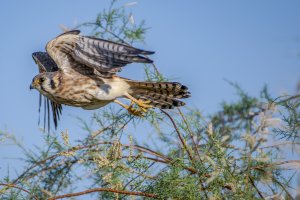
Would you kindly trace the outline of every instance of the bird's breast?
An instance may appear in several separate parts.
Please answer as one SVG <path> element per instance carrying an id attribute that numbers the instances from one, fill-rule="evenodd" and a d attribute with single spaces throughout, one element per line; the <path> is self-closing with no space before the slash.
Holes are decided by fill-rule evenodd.
<path id="1" fill-rule="evenodd" d="M 128 91 L 129 86 L 123 79 L 117 78 L 99 78 L 95 79 L 85 76 L 73 74 L 71 75 L 66 75 L 62 77 L 62 80 L 57 89 L 53 94 L 53 98 L 54 98 L 56 102 L 68 105 L 80 107 L 84 107 L 92 105 L 104 104 L 124 95 L 124 92 Z"/>

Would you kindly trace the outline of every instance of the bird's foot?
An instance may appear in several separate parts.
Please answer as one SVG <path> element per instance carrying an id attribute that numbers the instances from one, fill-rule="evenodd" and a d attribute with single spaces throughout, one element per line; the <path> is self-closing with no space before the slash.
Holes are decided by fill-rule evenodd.
<path id="1" fill-rule="evenodd" d="M 137 99 L 132 96 L 131 95 L 127 93 L 126 95 L 125 93 L 125 97 L 126 97 L 131 100 L 131 104 L 130 106 L 132 107 L 134 103 L 138 106 L 139 110 L 135 111 L 137 110 L 134 108 L 132 108 L 136 110 L 132 112 L 136 113 L 136 112 L 140 115 L 141 113 L 145 113 L 147 112 L 149 108 L 153 107 L 151 104 L 150 106 L 151 100 L 147 100 Z"/>
<path id="2" fill-rule="evenodd" d="M 134 100 L 133 102 L 132 100 L 130 105 L 126 105 L 122 103 L 117 100 L 116 100 L 113 102 L 117 103 L 127 110 L 130 114 L 140 117 L 141 117 L 145 116 L 142 114 L 146 113 L 148 108 L 140 107 L 140 106 L 137 108 L 134 107 L 135 103 Z"/>
<path id="3" fill-rule="evenodd" d="M 128 110 L 131 114 L 138 116 L 143 117 L 143 114 L 146 113 L 147 113 L 148 109 L 152 107 L 152 106 L 148 104 L 152 102 L 149 100 L 144 101 L 139 99 L 140 100 L 132 101 L 131 103 Z M 138 109 L 133 107 L 134 103 L 138 106 Z"/>
<path id="4" fill-rule="evenodd" d="M 143 100 L 139 99 L 137 100 L 132 102 L 136 103 L 137 107 L 138 105 L 139 107 L 143 112 L 147 112 L 148 109 L 152 107 L 152 105 L 148 105 L 151 103 L 151 100 Z"/>
<path id="5" fill-rule="evenodd" d="M 144 110 L 135 108 L 133 107 L 133 103 L 132 103 L 126 108 L 129 113 L 136 116 L 141 117 L 143 117 L 143 113 L 146 112 Z"/>

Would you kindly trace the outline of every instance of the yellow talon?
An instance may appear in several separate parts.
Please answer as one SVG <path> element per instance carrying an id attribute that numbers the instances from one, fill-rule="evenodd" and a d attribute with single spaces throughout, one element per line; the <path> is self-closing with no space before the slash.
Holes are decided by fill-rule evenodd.
<path id="1" fill-rule="evenodd" d="M 133 107 L 134 103 L 132 101 L 129 106 L 127 106 L 126 110 L 127 108 L 128 112 L 136 116 L 140 116 L 141 117 L 143 113 L 142 112 L 142 111 L 137 109 Z"/>
<path id="2" fill-rule="evenodd" d="M 117 100 L 114 100 L 114 102 L 120 105 L 126 109 L 127 111 L 133 115 L 141 117 L 143 117 L 143 113 L 148 111 L 147 110 L 147 109 L 140 107 L 139 108 L 139 109 L 133 107 L 134 103 L 133 100 L 130 105 L 126 105 Z"/>
<path id="3" fill-rule="evenodd" d="M 130 113 L 136 116 L 143 117 L 143 113 L 145 113 L 147 112 L 149 108 L 153 107 L 152 105 L 148 105 L 151 103 L 151 100 L 145 100 L 137 99 L 128 94 L 125 94 L 125 98 L 126 97 L 131 100 L 131 104 L 129 106 L 122 103 L 116 100 L 113 100 L 117 103 L 126 109 Z M 138 107 L 139 108 L 134 108 L 135 107 L 133 107 L 135 103 Z"/>
<path id="4" fill-rule="evenodd" d="M 143 112 L 147 112 L 148 108 L 151 108 L 152 106 L 148 104 L 151 103 L 151 100 L 145 100 L 137 99 L 128 94 L 124 95 L 133 102 L 137 104 L 143 111 Z"/>

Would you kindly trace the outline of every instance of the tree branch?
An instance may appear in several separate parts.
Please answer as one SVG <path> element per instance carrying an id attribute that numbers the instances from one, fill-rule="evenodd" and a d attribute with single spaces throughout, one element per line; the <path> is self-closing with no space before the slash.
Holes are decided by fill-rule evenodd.
<path id="1" fill-rule="evenodd" d="M 99 192 L 109 192 L 121 194 L 130 195 L 146 197 L 151 198 L 156 198 L 157 196 L 158 195 L 148 193 L 140 192 L 129 191 L 123 190 L 119 190 L 108 188 L 93 188 L 95 189 L 91 189 L 80 192 L 74 193 L 70 193 L 58 196 L 55 196 L 48 199 L 48 200 L 52 200 L 61 199 L 69 197 L 80 196 L 85 195 L 90 193 Z"/>
<path id="2" fill-rule="evenodd" d="M 15 188 L 25 192 L 26 193 L 31 196 L 36 200 L 37 200 L 39 199 L 35 196 L 31 195 L 29 191 L 16 185 L 12 184 L 10 184 L 0 183 L 0 186 L 2 186 L 10 188 Z"/>
<path id="3" fill-rule="evenodd" d="M 173 124 L 174 129 L 175 127 L 175 131 L 176 131 L 179 138 L 183 146 L 183 147 L 187 153 L 189 158 L 193 164 L 193 159 L 192 154 L 189 150 L 186 143 L 185 142 L 181 135 L 181 133 L 180 133 L 178 128 L 173 118 L 165 111 L 161 109 L 160 108 L 161 112 L 162 112 L 170 119 L 172 124 Z"/>

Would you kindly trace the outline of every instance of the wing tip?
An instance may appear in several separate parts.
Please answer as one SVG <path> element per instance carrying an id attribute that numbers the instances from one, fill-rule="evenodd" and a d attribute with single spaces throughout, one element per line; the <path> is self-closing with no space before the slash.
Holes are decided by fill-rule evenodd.
<path id="1" fill-rule="evenodd" d="M 72 30 L 65 32 L 64 32 L 61 34 L 56 37 L 58 37 L 69 34 L 76 35 L 78 35 L 82 32 L 79 30 L 74 29 L 76 30 Z"/>
<path id="2" fill-rule="evenodd" d="M 152 64 L 153 62 L 154 61 L 150 59 L 142 56 L 135 56 L 137 57 L 133 58 L 133 61 L 139 63 L 147 63 Z"/>
<path id="3" fill-rule="evenodd" d="M 155 54 L 155 51 L 149 51 L 141 50 L 141 53 L 139 54 L 146 55 L 150 55 Z"/>

